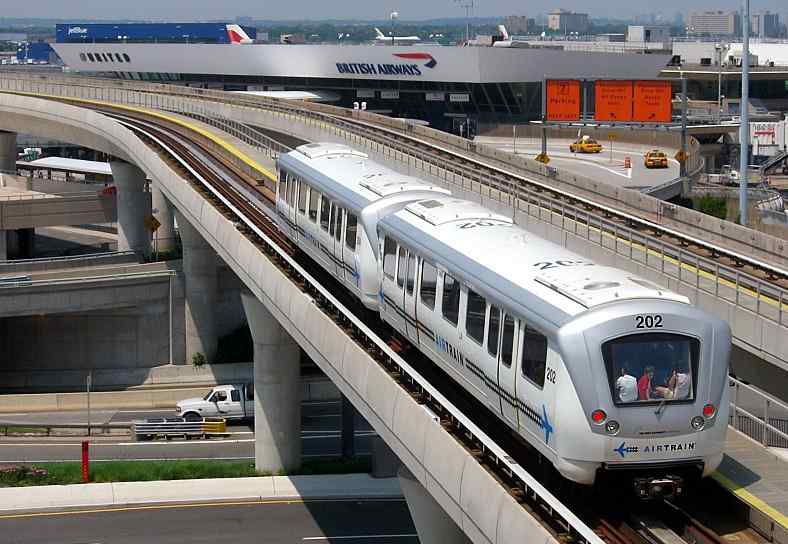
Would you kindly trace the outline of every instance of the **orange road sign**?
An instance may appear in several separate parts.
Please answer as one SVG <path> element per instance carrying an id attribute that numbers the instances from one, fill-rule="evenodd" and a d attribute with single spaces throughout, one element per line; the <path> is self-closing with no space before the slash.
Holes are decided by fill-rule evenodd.
<path id="1" fill-rule="evenodd" d="M 580 84 L 580 80 L 546 80 L 546 87 L 547 91 L 546 98 L 546 119 L 549 121 L 575 121 L 580 119 L 581 107 Z"/>
<path id="2" fill-rule="evenodd" d="M 633 120 L 640 122 L 667 123 L 672 122 L 672 87 L 670 81 L 635 81 L 633 91 Z"/>
<path id="3" fill-rule="evenodd" d="M 595 120 L 599 121 L 628 122 L 632 121 L 633 81 L 599 80 L 595 82 Z"/>

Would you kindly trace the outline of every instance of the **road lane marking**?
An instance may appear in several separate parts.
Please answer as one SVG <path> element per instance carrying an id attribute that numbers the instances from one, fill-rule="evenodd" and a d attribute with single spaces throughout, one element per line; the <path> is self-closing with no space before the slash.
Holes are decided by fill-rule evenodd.
<path id="1" fill-rule="evenodd" d="M 372 497 L 368 498 L 362 497 L 355 497 L 328 499 L 306 499 L 294 497 L 290 499 L 259 499 L 213 502 L 130 506 L 47 512 L 33 512 L 14 514 L 0 514 L 0 520 L 45 517 L 67 516 L 151 510 L 165 510 L 193 508 L 220 507 L 274 505 L 284 505 L 318 503 L 363 502 L 404 502 L 404 498 L 392 497 Z"/>
<path id="2" fill-rule="evenodd" d="M 388 534 L 366 535 L 331 536 L 302 537 L 302 541 L 329 541 L 345 539 L 354 539 L 352 540 L 368 539 L 403 538 L 416 538 L 419 536 L 415 533 L 410 533 L 408 534 Z"/>

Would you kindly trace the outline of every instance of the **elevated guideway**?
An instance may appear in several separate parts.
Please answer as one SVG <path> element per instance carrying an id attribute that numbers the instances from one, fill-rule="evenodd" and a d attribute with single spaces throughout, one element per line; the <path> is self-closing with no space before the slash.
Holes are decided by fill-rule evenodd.
<path id="1" fill-rule="evenodd" d="M 237 273 L 262 305 L 324 370 L 391 446 L 420 483 L 474 542 L 500 542 L 533 538 L 548 539 L 556 537 L 534 523 L 511 496 L 480 467 L 467 448 L 458 445 L 435 419 L 457 425 L 479 439 L 482 455 L 505 467 L 526 497 L 538 497 L 537 504 L 549 504 L 570 530 L 590 542 L 597 539 L 571 513 L 556 507 L 549 493 L 531 480 L 482 432 L 415 371 L 384 344 L 370 336 L 370 331 L 357 319 L 348 314 L 339 302 L 285 254 L 271 250 L 272 242 L 253 221 L 242 220 L 242 227 L 226 216 L 237 211 L 216 192 L 212 197 L 227 206 L 223 213 L 204 199 L 205 195 L 172 174 L 168 166 L 156 154 L 102 116 L 60 104 L 42 103 L 38 107 L 57 112 L 58 122 L 48 128 L 56 132 L 65 128 L 59 125 L 90 125 L 96 132 L 113 135 L 111 140 L 124 138 L 125 156 L 162 183 L 162 189 L 181 214 L 203 238 Z M 479 182 L 465 177 L 461 189 L 484 192 L 500 201 L 513 196 L 497 189 L 483 188 Z M 432 176 L 441 171 L 424 154 L 420 165 L 401 151 L 394 150 L 409 167 L 418 170 L 428 165 Z M 518 206 L 534 217 L 543 217 L 541 202 L 517 196 Z M 392 379 L 392 375 L 403 376 L 415 389 L 417 399 L 427 399 L 428 412 Z M 9 111 L 17 111 L 33 99 L 15 97 Z M 606 229 L 588 222 L 585 226 L 588 234 L 594 227 L 598 230 L 600 243 L 604 245 Z M 366 349 L 347 336 L 348 332 L 370 338 Z M 355 135 L 356 144 L 371 147 L 369 139 Z M 376 353 L 388 362 L 382 367 L 373 362 Z M 331 314 L 346 316 L 339 324 L 330 318 Z M 307 294 L 300 290 L 297 284 L 310 285 Z M 556 209 L 549 207 L 547 216 L 551 221 Z M 295 284 L 290 281 L 294 272 L 298 280 Z M 634 240 L 629 238 L 630 257 Z M 260 249 L 274 258 L 269 260 Z M 646 259 L 651 256 L 646 245 Z"/>
<path id="2" fill-rule="evenodd" d="M 279 323 L 287 335 L 299 344 L 347 396 L 455 523 L 474 542 L 518 542 L 525 538 L 543 542 L 558 541 L 559 533 L 572 534 L 577 540 L 600 544 L 599 538 L 530 476 L 480 429 L 394 352 L 260 230 L 255 218 L 249 219 L 209 186 L 189 183 L 123 124 L 86 109 L 23 97 L 2 96 L 6 113 L 2 119 L 25 126 L 34 133 L 49 134 L 64 140 L 94 147 L 138 166 L 156 182 L 183 219 L 215 253 L 230 266 L 250 290 L 247 306 L 260 305 L 253 311 Z M 504 487 L 478 461 L 503 467 L 510 483 Z M 259 357 L 276 345 L 255 337 L 255 367 Z M 549 521 L 544 527 L 519 502 L 538 508 Z M 447 430 L 473 437 L 474 449 L 458 442 Z M 185 163 L 180 170 L 197 179 L 204 175 Z M 190 245 L 185 243 L 184 268 L 188 266 Z M 257 420 L 267 419 L 265 413 L 259 413 Z M 258 428 L 258 440 L 265 434 Z"/>

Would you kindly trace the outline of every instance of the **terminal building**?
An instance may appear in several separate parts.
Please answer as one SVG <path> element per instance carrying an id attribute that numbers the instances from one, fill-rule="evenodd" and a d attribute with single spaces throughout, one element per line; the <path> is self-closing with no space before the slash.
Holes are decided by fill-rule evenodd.
<path id="1" fill-rule="evenodd" d="M 608 78 L 647 79 L 656 78 L 671 58 L 669 54 L 619 54 L 561 50 L 536 46 L 520 48 L 490 47 L 444 47 L 432 45 L 301 45 L 214 43 L 172 43 L 165 39 L 137 42 L 127 39 L 92 39 L 92 26 L 70 25 L 86 30 L 77 42 L 71 37 L 52 45 L 69 69 L 83 73 L 108 75 L 124 79 L 154 81 L 237 91 L 309 91 L 334 97 L 334 103 L 346 107 L 365 102 L 367 109 L 396 116 L 426 120 L 435 128 L 455 131 L 467 118 L 482 123 L 523 122 L 539 119 L 541 114 L 541 86 L 544 78 Z M 133 35 L 114 24 L 118 35 Z M 58 34 L 69 37 L 69 28 Z"/>

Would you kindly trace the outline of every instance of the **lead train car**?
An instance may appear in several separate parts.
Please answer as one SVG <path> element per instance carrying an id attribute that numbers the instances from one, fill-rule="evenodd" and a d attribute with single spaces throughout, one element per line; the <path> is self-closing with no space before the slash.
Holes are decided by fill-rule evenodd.
<path id="1" fill-rule="evenodd" d="M 566 479 L 592 485 L 601 470 L 627 474 L 642 497 L 672 495 L 681 489 L 683 475 L 710 475 L 721 462 L 729 409 L 727 378 L 731 340 L 728 324 L 690 305 L 689 300 L 628 272 L 594 263 L 517 227 L 512 220 L 415 179 L 391 172 L 349 148 L 332 144 L 309 144 L 280 157 L 280 197 L 276 200 L 280 221 L 288 235 L 381 316 L 549 460 Z M 333 245 L 329 236 L 333 209 L 339 210 Z M 312 234 L 326 211 L 324 234 Z M 318 190 L 322 198 L 312 206 L 310 195 Z M 336 250 L 336 240 L 345 241 L 340 254 Z M 307 191 L 303 207 L 300 191 Z M 355 233 L 355 244 L 345 243 Z M 319 210 L 311 221 L 311 209 Z"/>

